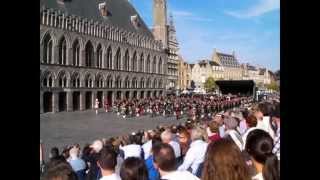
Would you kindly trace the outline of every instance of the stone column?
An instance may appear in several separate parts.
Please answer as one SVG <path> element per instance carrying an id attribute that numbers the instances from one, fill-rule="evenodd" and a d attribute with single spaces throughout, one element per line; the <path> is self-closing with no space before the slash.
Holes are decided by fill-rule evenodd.
<path id="1" fill-rule="evenodd" d="M 133 97 L 133 91 L 129 91 L 129 99 L 131 100 Z"/>
<path id="2" fill-rule="evenodd" d="M 96 91 L 92 91 L 92 109 L 94 109 L 95 105 L 95 100 L 97 97 L 97 92 Z M 101 102 L 100 101 L 100 103 L 101 103 Z"/>
<path id="3" fill-rule="evenodd" d="M 125 99 L 125 91 L 121 91 L 121 100 Z"/>
<path id="4" fill-rule="evenodd" d="M 68 92 L 67 93 L 67 110 L 68 112 L 73 111 L 73 99 L 72 92 L 70 91 Z"/>
<path id="5" fill-rule="evenodd" d="M 49 62 L 53 64 L 58 64 L 59 52 L 58 51 L 59 49 L 57 44 L 53 44 L 52 55 L 52 62 Z"/>
<path id="6" fill-rule="evenodd" d="M 116 97 L 116 91 L 113 91 L 112 96 L 112 104 L 114 104 Z"/>
<path id="7" fill-rule="evenodd" d="M 141 95 L 141 91 L 137 91 L 137 99 L 140 99 Z"/>
<path id="8" fill-rule="evenodd" d="M 52 104 L 53 102 L 52 107 L 52 112 L 54 113 L 59 111 L 59 97 L 58 92 L 53 92 L 53 99 Z"/>
<path id="9" fill-rule="evenodd" d="M 70 48 L 67 47 L 67 54 L 66 53 L 67 63 L 66 61 L 67 65 L 72 65 L 73 63 L 73 51 L 72 47 L 68 47 Z"/>
<path id="10" fill-rule="evenodd" d="M 81 111 L 85 110 L 85 92 L 84 91 L 80 91 L 80 109 Z"/>
<path id="11" fill-rule="evenodd" d="M 43 107 L 44 106 L 43 103 L 43 91 L 40 91 L 40 113 L 43 113 L 44 112 Z"/>
<path id="12" fill-rule="evenodd" d="M 79 58 L 80 64 L 79 62 L 80 66 L 85 66 L 85 50 L 84 49 L 80 49 L 80 60 Z"/>

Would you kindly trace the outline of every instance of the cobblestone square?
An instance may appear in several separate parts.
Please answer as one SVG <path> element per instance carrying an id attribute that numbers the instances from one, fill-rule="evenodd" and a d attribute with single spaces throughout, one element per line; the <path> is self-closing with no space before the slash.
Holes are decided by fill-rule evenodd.
<path id="1" fill-rule="evenodd" d="M 40 114 L 40 137 L 43 141 L 45 154 L 45 158 L 48 158 L 50 148 L 55 146 L 61 149 L 63 146 L 78 143 L 83 147 L 86 143 L 90 143 L 97 138 L 107 138 L 115 136 L 124 135 L 142 129 L 154 129 L 158 125 L 177 124 L 181 122 L 185 122 L 185 118 L 178 121 L 173 117 L 166 118 L 162 116 L 151 118 L 149 116 L 145 116 L 132 118 L 122 118 L 122 117 L 110 112 L 106 113 L 101 108 L 98 115 L 95 114 L 94 110 L 82 111 L 68 112 L 54 113 L 56 114 L 50 113 Z"/>

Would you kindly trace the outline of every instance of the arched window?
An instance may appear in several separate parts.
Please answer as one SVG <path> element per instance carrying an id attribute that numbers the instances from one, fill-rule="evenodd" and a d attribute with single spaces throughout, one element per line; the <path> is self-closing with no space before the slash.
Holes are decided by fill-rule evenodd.
<path id="1" fill-rule="evenodd" d="M 144 57 L 143 52 L 140 57 L 140 67 L 139 71 L 142 72 L 144 72 Z"/>
<path id="2" fill-rule="evenodd" d="M 160 57 L 158 65 L 158 73 L 160 74 L 164 73 L 162 71 L 163 68 L 162 67 L 162 61 L 161 57 Z"/>
<path id="3" fill-rule="evenodd" d="M 67 50 L 66 45 L 66 41 L 65 37 L 62 37 L 59 42 L 59 57 L 58 64 L 65 65 L 66 65 L 66 56 L 67 52 L 66 52 Z"/>
<path id="4" fill-rule="evenodd" d="M 88 42 L 87 43 L 85 47 L 85 66 L 88 67 L 93 67 L 93 60 L 94 58 L 93 47 L 90 41 Z"/>
<path id="5" fill-rule="evenodd" d="M 48 33 L 44 39 L 43 46 L 43 63 L 48 63 L 48 64 L 52 63 L 53 47 L 53 41 L 50 35 Z"/>
<path id="6" fill-rule="evenodd" d="M 76 40 L 73 44 L 73 65 L 76 66 L 80 66 L 80 45 L 78 40 Z"/>
<path id="7" fill-rule="evenodd" d="M 150 56 L 149 54 L 147 58 L 146 71 L 148 73 L 150 73 Z"/>
<path id="8" fill-rule="evenodd" d="M 140 88 L 145 88 L 145 81 L 143 77 L 140 82 Z"/>
<path id="9" fill-rule="evenodd" d="M 97 66 L 98 68 L 102 68 L 103 60 L 102 62 L 103 54 L 103 53 L 101 45 L 99 44 L 97 48 Z"/>
<path id="10" fill-rule="evenodd" d="M 156 78 L 153 82 L 153 88 L 157 88 L 157 81 Z"/>
<path id="11" fill-rule="evenodd" d="M 110 69 L 112 69 L 112 50 L 110 46 L 107 50 L 107 57 L 106 55 L 107 61 L 107 67 L 105 68 Z"/>
<path id="12" fill-rule="evenodd" d="M 130 68 L 129 64 L 130 66 L 129 59 L 129 54 L 128 50 L 126 50 L 124 58 L 124 68 L 123 66 L 124 70 L 129 71 L 130 70 L 129 66 Z"/>
<path id="13" fill-rule="evenodd" d="M 137 71 L 137 55 L 135 51 L 132 58 L 132 71 Z"/>
<path id="14" fill-rule="evenodd" d="M 74 87 L 80 87 L 80 77 L 79 73 L 74 73 L 71 78 L 71 86 Z"/>
<path id="15" fill-rule="evenodd" d="M 93 81 L 91 76 L 90 75 L 89 73 L 85 78 L 85 87 L 90 88 L 94 87 L 93 86 Z"/>
<path id="16" fill-rule="evenodd" d="M 130 88 L 130 82 L 128 77 L 126 77 L 125 80 L 125 87 L 123 88 Z"/>
<path id="17" fill-rule="evenodd" d="M 156 63 L 157 65 L 156 60 L 156 56 L 154 56 L 153 61 L 152 67 L 152 71 L 150 72 L 155 73 L 156 73 Z"/>
<path id="18" fill-rule="evenodd" d="M 132 79 L 132 83 L 131 87 L 133 88 L 137 88 L 137 79 L 135 77 Z"/>
<path id="19" fill-rule="evenodd" d="M 107 78 L 107 82 L 106 80 L 107 84 L 106 83 L 107 87 L 108 88 L 112 88 L 113 81 L 112 76 L 109 75 Z"/>
<path id="20" fill-rule="evenodd" d="M 59 75 L 58 80 L 59 78 L 59 87 L 63 87 L 62 88 L 67 86 L 67 80 L 65 72 L 61 72 Z"/>
<path id="21" fill-rule="evenodd" d="M 47 71 L 45 75 L 44 73 L 44 77 L 42 81 L 42 86 L 45 87 L 53 87 L 53 77 L 52 73 L 48 72 Z"/>
<path id="22" fill-rule="evenodd" d="M 151 82 L 151 80 L 149 78 L 147 81 L 146 88 L 150 88 Z"/>
<path id="23" fill-rule="evenodd" d="M 122 84 L 120 76 L 118 76 L 115 81 L 115 87 L 117 88 L 121 88 L 121 82 Z"/>
<path id="24" fill-rule="evenodd" d="M 119 47 L 118 49 L 115 56 L 115 69 L 117 70 L 121 70 L 121 52 Z"/>
<path id="25" fill-rule="evenodd" d="M 103 76 L 99 74 L 98 76 L 97 74 L 96 81 L 96 87 L 101 88 L 103 88 Z"/>

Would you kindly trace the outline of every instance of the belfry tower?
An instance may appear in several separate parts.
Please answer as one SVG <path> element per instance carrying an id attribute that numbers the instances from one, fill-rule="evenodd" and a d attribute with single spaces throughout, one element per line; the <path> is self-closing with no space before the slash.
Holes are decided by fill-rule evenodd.
<path id="1" fill-rule="evenodd" d="M 153 29 L 153 33 L 156 40 L 161 40 L 162 43 L 165 49 L 168 47 L 168 38 L 167 19 L 167 4 L 166 0 L 153 0 L 153 24 L 154 22 Z"/>

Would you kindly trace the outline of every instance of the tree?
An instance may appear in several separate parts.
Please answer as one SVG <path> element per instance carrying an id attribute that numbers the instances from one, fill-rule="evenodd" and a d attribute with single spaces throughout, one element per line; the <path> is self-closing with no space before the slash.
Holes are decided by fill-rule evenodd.
<path id="1" fill-rule="evenodd" d="M 277 83 L 275 82 L 277 81 L 272 81 L 271 83 L 267 85 L 267 88 L 275 91 L 279 91 L 279 87 Z"/>
<path id="2" fill-rule="evenodd" d="M 207 92 L 212 92 L 216 87 L 215 81 L 213 77 L 208 77 L 205 82 L 204 84 L 204 88 L 205 88 Z"/>

